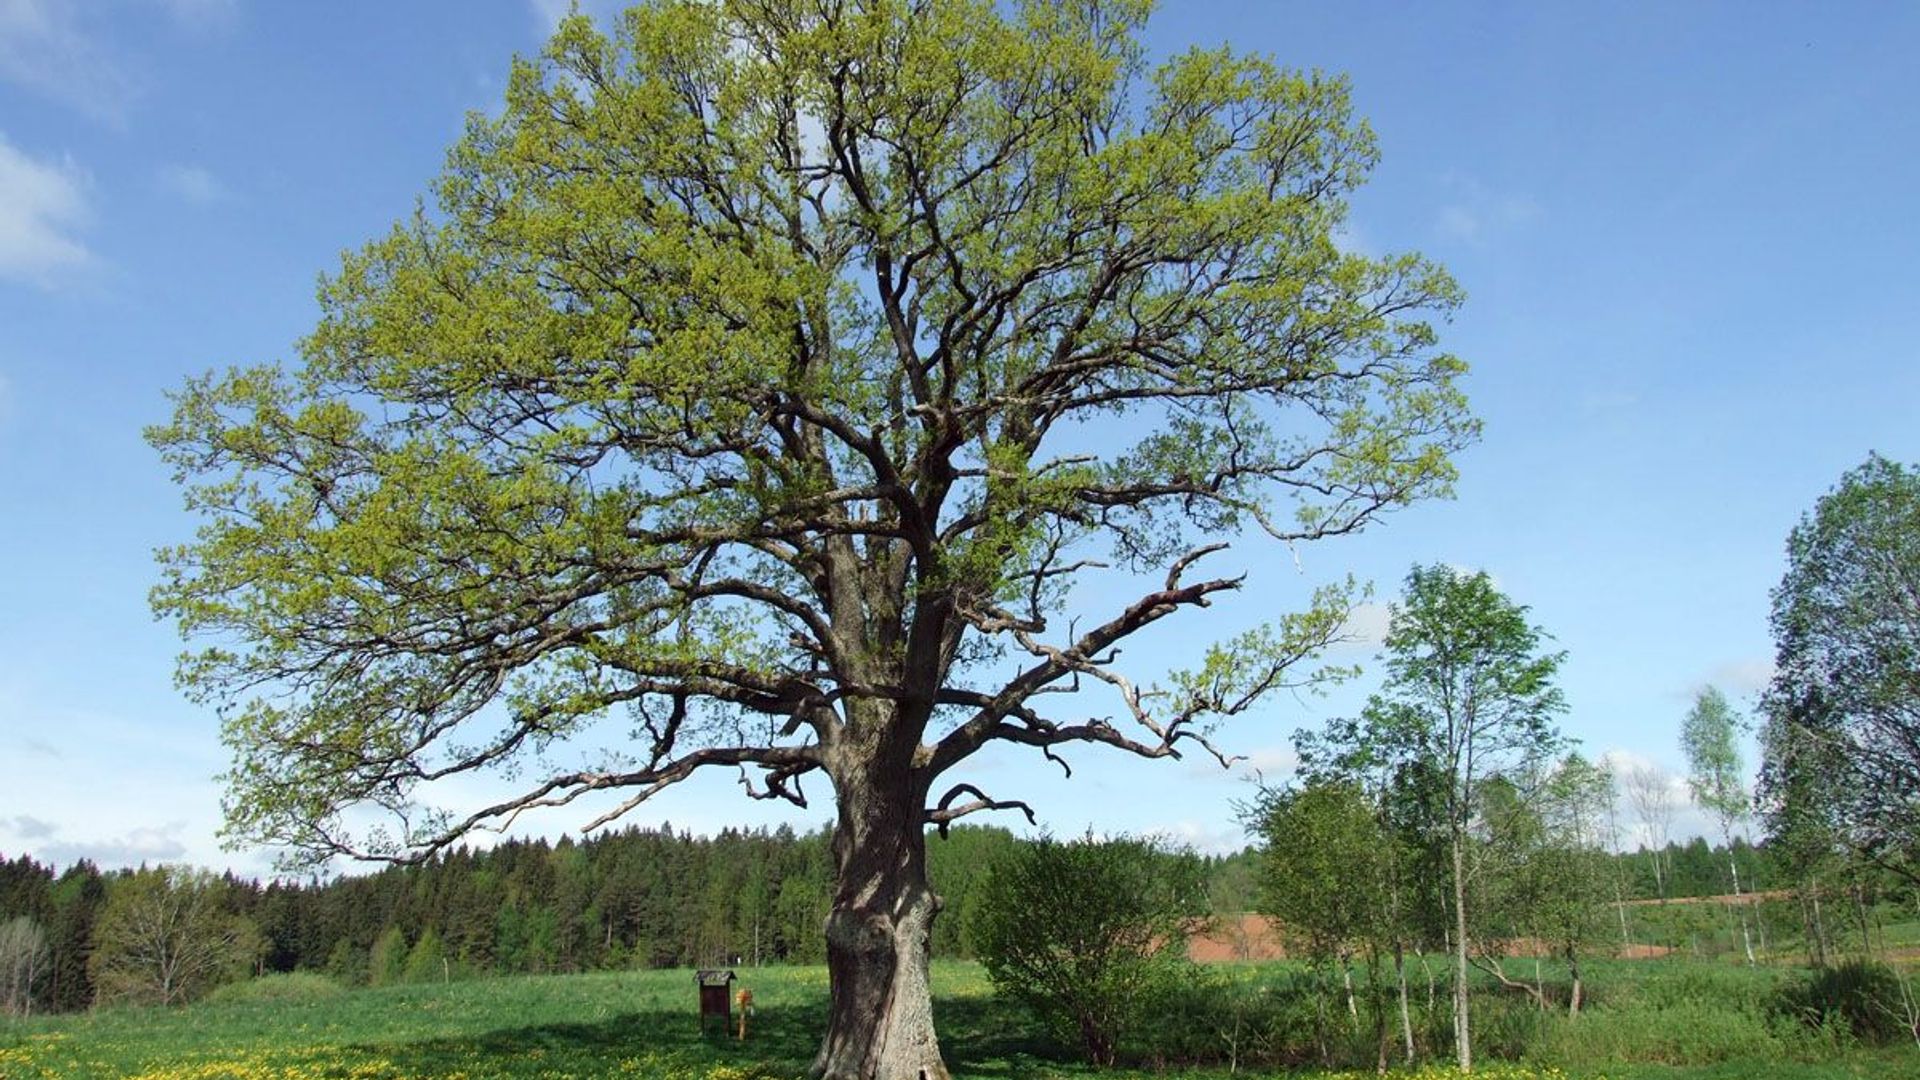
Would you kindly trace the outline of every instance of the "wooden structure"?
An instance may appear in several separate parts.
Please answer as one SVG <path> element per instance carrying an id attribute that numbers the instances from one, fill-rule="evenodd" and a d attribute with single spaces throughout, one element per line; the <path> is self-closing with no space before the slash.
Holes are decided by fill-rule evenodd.
<path id="1" fill-rule="evenodd" d="M 708 1017 L 718 1018 L 722 1034 L 727 1033 L 732 1025 L 730 985 L 737 977 L 731 969 L 699 969 L 695 973 L 699 996 L 699 1013 L 701 1032 L 706 1033 Z"/>

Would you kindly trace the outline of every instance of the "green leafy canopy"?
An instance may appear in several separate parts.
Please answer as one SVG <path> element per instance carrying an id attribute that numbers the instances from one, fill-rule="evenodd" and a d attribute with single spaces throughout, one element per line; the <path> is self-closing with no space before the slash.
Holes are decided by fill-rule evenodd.
<path id="1" fill-rule="evenodd" d="M 195 378 L 176 394 L 173 419 L 149 432 L 204 524 L 191 542 L 163 551 L 154 605 L 200 643 L 179 668 L 187 692 L 224 710 L 232 835 L 308 852 L 411 856 L 528 809 L 616 789 L 628 794 L 602 821 L 706 765 L 761 770 L 749 791 L 803 801 L 800 778 L 823 771 L 841 788 L 881 760 L 924 784 L 986 743 L 1096 742 L 1156 757 L 1206 743 L 1210 722 L 1315 677 L 1303 662 L 1338 633 L 1350 589 L 1324 590 L 1304 612 L 1224 644 L 1197 671 L 1138 682 L 1113 668 L 1116 642 L 1241 582 L 1182 578 L 1219 541 L 1255 532 L 1292 544 L 1359 530 L 1389 509 L 1449 490 L 1452 453 L 1477 433 L 1432 325 L 1460 300 L 1452 279 L 1418 255 L 1366 256 L 1335 243 L 1351 192 L 1377 156 L 1342 80 L 1223 50 L 1191 50 L 1149 66 L 1137 39 L 1145 3 L 658 1 L 630 9 L 605 32 L 569 17 L 539 59 L 516 63 L 500 115 L 471 117 L 426 207 L 345 259 L 321 287 L 323 315 L 294 362 Z M 423 784 L 519 766 L 537 773 L 519 797 L 454 817 L 428 808 Z M 1152 586 L 1092 630 L 1057 625 L 1073 586 L 1111 567 L 1110 580 Z M 1127 727 L 1038 709 L 1035 695 L 1084 683 L 1116 694 Z M 371 833 L 341 815 L 354 805 L 388 812 Z M 577 739 L 603 717 L 624 712 L 626 731 Z"/>

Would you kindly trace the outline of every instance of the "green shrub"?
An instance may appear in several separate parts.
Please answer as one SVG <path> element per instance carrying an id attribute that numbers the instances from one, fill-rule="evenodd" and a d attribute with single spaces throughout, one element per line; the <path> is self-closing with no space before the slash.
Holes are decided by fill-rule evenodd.
<path id="1" fill-rule="evenodd" d="M 1184 955 L 1188 931 L 1206 912 L 1204 867 L 1191 853 L 1166 851 L 1149 842 L 1129 839 L 1099 840 L 1090 837 L 1065 843 L 1048 838 L 1010 851 L 990 868 L 970 917 L 968 933 L 996 991 L 1024 1002 L 1065 1043 L 1078 1046 L 1094 1064 L 1111 1065 L 1125 1052 L 1142 1052 L 1141 1026 L 1201 976 Z"/>
<path id="2" fill-rule="evenodd" d="M 331 999 L 347 992 L 339 982 L 323 974 L 303 971 L 286 973 L 272 973 L 223 986 L 213 991 L 206 1000 L 222 1004 L 264 1003 L 271 1004 L 290 1004 Z"/>
<path id="3" fill-rule="evenodd" d="M 1896 973 L 1885 965 L 1863 961 L 1853 961 L 1819 970 L 1782 988 L 1777 1002 L 1780 1010 L 1818 1028 L 1842 1021 L 1855 1038 L 1870 1045 L 1882 1045 L 1914 1037 L 1904 1018 L 1905 988 Z"/>
<path id="4" fill-rule="evenodd" d="M 1681 1066 L 1702 1066 L 1737 1060 L 1763 1060 L 1786 1055 L 1789 1046 L 1765 1013 L 1707 998 L 1658 1007 L 1644 1005 L 1587 1011 L 1576 1018 L 1554 1013 L 1544 1025 L 1530 1058 L 1564 1066 L 1599 1067 L 1627 1062 Z"/>

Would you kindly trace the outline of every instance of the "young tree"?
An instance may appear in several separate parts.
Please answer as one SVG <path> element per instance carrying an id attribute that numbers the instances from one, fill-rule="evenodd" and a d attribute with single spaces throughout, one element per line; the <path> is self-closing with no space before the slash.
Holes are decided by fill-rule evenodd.
<path id="1" fill-rule="evenodd" d="M 534 808 L 582 804 L 591 830 L 703 768 L 740 769 L 751 794 L 806 804 L 803 781 L 824 776 L 836 799 L 828 1029 L 814 1071 L 832 1078 L 943 1077 L 927 988 L 927 930 L 939 906 L 925 875 L 924 826 L 1015 805 L 953 775 L 982 746 L 1096 745 L 1153 758 L 1213 752 L 1213 724 L 1313 675 L 1305 661 L 1342 626 L 1343 591 L 1322 592 L 1308 610 L 1218 644 L 1192 672 L 1122 669 L 1118 644 L 1239 587 L 1238 571 L 1195 580 L 1196 564 L 1245 532 L 1297 543 L 1359 530 L 1393 507 L 1447 490 L 1451 454 L 1476 432 L 1428 321 L 1457 302 L 1452 280 L 1417 256 L 1366 257 L 1335 244 L 1345 202 L 1376 156 L 1342 82 L 1219 50 L 1188 50 L 1150 68 L 1138 38 L 1145 0 L 819 4 L 797 0 L 654 0 L 620 17 L 611 38 L 568 18 L 540 60 L 515 66 L 502 114 L 471 119 L 425 212 L 343 262 L 297 369 L 256 368 L 193 380 L 177 397 L 173 421 L 149 433 L 206 521 L 195 541 L 165 553 L 156 609 L 214 643 L 182 666 L 189 692 L 226 710 L 229 835 L 310 855 L 416 859 Z M 468 815 L 437 808 L 438 782 L 522 768 L 532 783 Z M 1075 586 L 1107 568 L 1138 597 L 1074 627 L 1056 619 Z M 1055 693 L 1082 684 L 1116 696 L 1110 706 Z M 601 717 L 625 712 L 632 723 L 582 739 Z"/>
<path id="2" fill-rule="evenodd" d="M 1709 686 L 1700 691 L 1681 728 L 1682 746 L 1690 766 L 1689 787 L 1695 803 L 1714 814 L 1719 823 L 1727 851 L 1732 889 L 1747 963 L 1755 962 L 1746 912 L 1742 904 L 1738 864 L 1733 842 L 1736 829 L 1749 815 L 1750 797 L 1744 783 L 1744 765 L 1737 741 L 1738 722 L 1729 703 L 1719 689 Z"/>
<path id="3" fill-rule="evenodd" d="M 49 970 L 50 953 L 45 932 L 31 917 L 20 915 L 0 924 L 0 1011 L 13 1016 L 30 1015 L 39 989 Z"/>
<path id="4" fill-rule="evenodd" d="M 1121 1042 L 1168 988 L 1187 973 L 1186 941 L 1209 914 L 1202 862 L 1190 853 L 1168 851 L 1149 841 L 1122 838 L 1102 840 L 1089 836 L 1066 843 L 1047 838 L 1014 848 L 995 864 L 982 887 L 970 920 L 969 937 L 997 991 L 1019 998 L 1068 1041 L 1077 1041 L 1092 1064 L 1113 1065 Z"/>
<path id="5" fill-rule="evenodd" d="M 1837 745 L 1817 735 L 1819 724 L 1797 722 L 1782 710 L 1811 704 L 1805 700 L 1789 703 L 1770 698 L 1761 733 L 1763 764 L 1758 796 L 1769 854 L 1794 883 L 1800 905 L 1809 964 L 1822 968 L 1829 965 L 1831 948 L 1823 907 L 1827 883 L 1844 875 L 1851 854 L 1845 840 L 1844 798 L 1838 791 L 1853 774 L 1839 758 Z"/>
<path id="6" fill-rule="evenodd" d="M 1428 762 L 1399 759 L 1373 738 L 1361 720 L 1333 719 L 1322 732 L 1300 732 L 1294 740 L 1300 758 L 1299 775 L 1309 790 L 1350 790 L 1358 792 L 1370 809 L 1377 848 L 1360 857 L 1359 864 L 1377 871 L 1380 908 L 1369 921 L 1376 934 L 1369 944 L 1391 949 L 1404 1059 L 1411 1064 L 1416 1053 L 1408 985 L 1407 952 L 1446 938 L 1441 867 L 1444 863 L 1445 831 L 1439 820 L 1436 775 Z M 1275 821 L 1271 813 L 1282 805 L 1270 793 L 1252 807 L 1269 853 L 1286 848 L 1288 858 L 1317 859 L 1309 849 L 1317 842 L 1298 834 L 1298 826 Z M 1385 1047 L 1378 1065 L 1385 1066 Z M 1329 851 L 1333 857 L 1352 857 Z"/>
<path id="7" fill-rule="evenodd" d="M 1606 891 L 1609 877 L 1608 836 L 1613 783 L 1611 771 L 1573 752 L 1561 761 L 1546 779 L 1541 800 L 1544 845 L 1536 855 L 1540 906 L 1535 918 L 1543 944 L 1552 947 L 1567 964 L 1570 983 L 1568 1014 L 1578 1015 L 1585 997 L 1581 956 L 1603 936 Z"/>
<path id="8" fill-rule="evenodd" d="M 1920 779 L 1920 471 L 1874 455 L 1842 478 L 1795 527 L 1787 543 L 1788 570 L 1772 594 L 1771 626 L 1776 648 L 1776 674 L 1766 694 L 1767 714 L 1796 729 L 1796 739 L 1831 769 L 1823 780 L 1840 840 L 1849 848 L 1919 885 Z"/>
<path id="9" fill-rule="evenodd" d="M 408 945 L 404 933 L 398 926 L 388 925 L 375 940 L 371 948 L 369 960 L 369 984 L 377 987 L 397 984 L 404 979 L 408 950 Z"/>
<path id="10" fill-rule="evenodd" d="M 1663 901 L 1667 898 L 1670 868 L 1667 864 L 1667 851 L 1671 838 L 1672 822 L 1677 809 L 1673 777 L 1656 763 L 1635 764 L 1625 772 L 1623 778 L 1627 800 L 1639 821 L 1647 848 L 1651 852 L 1657 896 Z"/>
<path id="11" fill-rule="evenodd" d="M 402 976 L 405 981 L 411 983 L 446 981 L 450 976 L 448 960 L 441 940 L 435 929 L 429 925 L 421 934 L 407 955 Z"/>
<path id="12" fill-rule="evenodd" d="M 221 983 L 246 975 L 260 946 L 257 930 L 224 907 L 226 884 L 210 871 L 165 867 L 140 870 L 111 881 L 105 906 L 95 926 L 94 948 L 89 963 L 99 1000 L 169 1005 L 187 1002 Z"/>
<path id="13" fill-rule="evenodd" d="M 1404 968 L 1399 962 L 1399 949 L 1405 938 L 1396 893 L 1399 853 L 1378 806 L 1367 791 L 1352 783 L 1321 780 L 1297 789 L 1264 791 L 1251 818 L 1263 841 L 1260 865 L 1260 910 L 1273 918 L 1309 959 L 1341 969 L 1347 1012 L 1357 1018 L 1352 979 L 1352 959 L 1357 952 L 1366 954 L 1368 972 L 1376 973 L 1380 959 L 1391 951 L 1396 956 L 1403 1051 L 1410 1060 L 1414 1052 L 1410 1016 L 1406 1006 Z M 1385 1010 L 1374 1010 L 1384 1060 L 1387 1035 Z"/>
<path id="14" fill-rule="evenodd" d="M 1527 609 L 1503 596 L 1485 573 L 1468 574 L 1439 565 L 1412 569 L 1400 602 L 1393 608 L 1385 648 L 1388 676 L 1382 692 L 1369 701 L 1357 730 L 1373 754 L 1427 775 L 1446 853 L 1454 966 L 1453 1004 L 1457 1062 L 1463 1070 L 1472 1068 L 1468 973 L 1472 945 L 1468 907 L 1470 834 L 1485 779 L 1546 759 L 1560 743 L 1552 718 L 1566 707 L 1554 680 L 1565 654 L 1543 651 L 1544 633 L 1527 621 Z"/>

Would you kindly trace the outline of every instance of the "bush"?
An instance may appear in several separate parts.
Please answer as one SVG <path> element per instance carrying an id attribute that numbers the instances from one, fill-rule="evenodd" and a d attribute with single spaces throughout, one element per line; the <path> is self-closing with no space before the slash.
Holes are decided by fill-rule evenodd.
<path id="1" fill-rule="evenodd" d="M 268 974 L 223 986 L 213 991 L 205 1000 L 221 1004 L 296 1004 L 330 999 L 346 993 L 346 989 L 333 979 L 321 973 L 300 971 Z"/>
<path id="2" fill-rule="evenodd" d="M 1151 1046 L 1140 1046 L 1141 1023 L 1201 977 L 1185 956 L 1186 937 L 1207 912 L 1203 864 L 1190 853 L 1168 851 L 1146 841 L 1123 839 L 1100 841 L 1090 837 L 1065 843 L 1048 838 L 1012 850 L 989 871 L 969 920 L 968 935 L 996 990 L 1024 1002 L 1061 1040 L 1080 1047 L 1090 1063 L 1113 1065 L 1125 1044 L 1129 1054 L 1157 1056 Z"/>
<path id="3" fill-rule="evenodd" d="M 1586 1011 L 1575 1019 L 1558 1013 L 1544 1019 L 1541 1037 L 1528 1057 L 1569 1067 L 1596 1068 L 1630 1062 L 1677 1066 L 1706 1066 L 1729 1061 L 1778 1059 L 1790 1049 L 1764 1012 L 1746 1010 L 1725 1001 L 1703 999 L 1692 1002 L 1659 1007 L 1636 1006 Z"/>
<path id="4" fill-rule="evenodd" d="M 1904 985 L 1894 971 L 1885 965 L 1858 960 L 1819 970 L 1783 988 L 1778 998 L 1781 1010 L 1816 1028 L 1842 1020 L 1855 1038 L 1870 1044 L 1881 1045 L 1914 1037 L 1905 1019 L 1907 996 Z"/>

